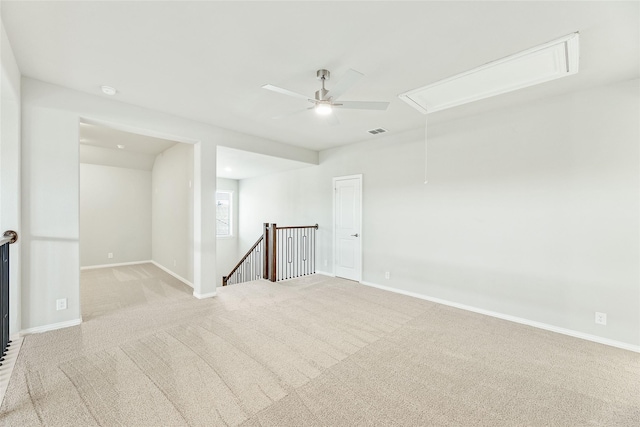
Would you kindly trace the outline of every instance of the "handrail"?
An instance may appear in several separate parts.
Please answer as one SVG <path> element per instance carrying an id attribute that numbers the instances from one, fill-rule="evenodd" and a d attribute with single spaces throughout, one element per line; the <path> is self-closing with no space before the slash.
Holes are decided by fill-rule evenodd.
<path id="1" fill-rule="evenodd" d="M 276 229 L 280 230 L 281 229 L 298 229 L 313 228 L 317 230 L 318 228 L 318 224 L 314 224 L 316 225 L 308 226 L 290 226 L 280 227 L 276 226 Z"/>
<path id="2" fill-rule="evenodd" d="M 15 243 L 18 239 L 18 233 L 12 230 L 7 230 L 7 232 L 6 230 L 1 238 L 0 236 L 0 246 L 1 246 L 7 243 L 11 244 Z"/>
<path id="3" fill-rule="evenodd" d="M 263 234 L 235 266 L 227 276 L 223 276 L 222 280 L 223 286 L 263 278 L 273 282 L 315 273 L 315 254 L 316 232 L 319 228 L 318 224 L 306 226 L 289 226 L 279 227 L 274 223 L 263 223 Z"/>
<path id="4" fill-rule="evenodd" d="M 268 229 L 267 251 L 264 252 L 268 257 L 268 271 L 265 278 L 273 282 L 283 280 L 299 277 L 311 274 L 315 274 L 315 232 L 318 228 L 318 224 L 310 226 L 289 226 L 279 227 L 274 222 Z"/>
<path id="5" fill-rule="evenodd" d="M 226 286 L 227 279 L 233 275 L 242 265 L 245 260 L 250 256 L 253 251 L 262 241 L 264 237 L 265 236 L 260 236 L 253 246 L 251 247 L 243 257 L 236 265 L 227 276 L 223 276 L 223 286 Z"/>

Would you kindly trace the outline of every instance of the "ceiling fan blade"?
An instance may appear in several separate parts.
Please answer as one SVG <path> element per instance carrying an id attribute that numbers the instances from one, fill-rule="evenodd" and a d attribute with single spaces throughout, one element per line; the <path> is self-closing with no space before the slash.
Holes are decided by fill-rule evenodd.
<path id="1" fill-rule="evenodd" d="M 292 91 L 282 88 L 269 84 L 262 86 L 262 88 L 286 95 L 290 96 L 307 100 L 311 100 L 310 99 L 309 97 Z"/>
<path id="2" fill-rule="evenodd" d="M 335 101 L 352 87 L 358 80 L 365 75 L 361 73 L 352 69 L 350 69 L 344 74 L 336 84 L 334 88 L 329 91 L 328 95 Z"/>
<path id="3" fill-rule="evenodd" d="M 386 110 L 390 102 L 380 102 L 358 101 L 341 101 L 333 106 L 337 108 L 350 109 L 375 110 Z"/>

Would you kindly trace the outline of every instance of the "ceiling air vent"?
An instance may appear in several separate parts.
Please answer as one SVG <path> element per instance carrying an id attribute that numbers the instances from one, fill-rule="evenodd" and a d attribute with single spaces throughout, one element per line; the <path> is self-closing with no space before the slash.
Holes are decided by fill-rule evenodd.
<path id="1" fill-rule="evenodd" d="M 382 133 L 388 132 L 386 129 L 382 128 L 375 128 L 377 129 L 373 129 L 366 131 L 369 133 L 374 135 Z"/>

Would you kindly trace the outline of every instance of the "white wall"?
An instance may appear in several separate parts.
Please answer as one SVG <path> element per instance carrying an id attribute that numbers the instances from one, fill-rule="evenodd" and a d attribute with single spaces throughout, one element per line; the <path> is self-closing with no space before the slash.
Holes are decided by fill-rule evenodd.
<path id="1" fill-rule="evenodd" d="M 238 181 L 231 179 L 217 178 L 217 190 L 224 190 L 231 191 L 233 195 L 232 204 L 232 237 L 221 237 L 217 238 L 217 268 L 218 272 L 217 285 L 222 286 L 222 276 L 227 275 L 249 248 L 239 248 L 238 241 L 239 215 L 238 217 L 239 208 Z"/>
<path id="2" fill-rule="evenodd" d="M 82 163 L 80 167 L 80 263 L 82 267 L 108 264 L 134 262 L 151 260 L 151 171 Z M 114 258 L 108 259 L 108 253 L 112 253 Z"/>
<path id="3" fill-rule="evenodd" d="M 80 163 L 95 164 L 106 166 L 113 166 L 123 168 L 145 170 L 151 171 L 156 157 L 154 154 L 142 153 L 135 152 L 89 145 L 85 144 L 80 144 L 79 149 Z"/>
<path id="4" fill-rule="evenodd" d="M 363 281 L 520 318 L 634 346 L 640 346 L 639 203 L 640 92 L 638 79 L 434 126 L 429 127 L 429 183 L 424 185 L 424 140 L 421 131 L 372 139 L 368 142 L 321 152 L 319 166 L 240 182 L 240 217 L 242 246 L 260 233 L 261 222 L 320 223 L 318 269 L 332 271 L 331 223 L 332 177 L 360 173 L 364 175 L 363 212 Z M 608 326 L 594 324 L 594 311 L 608 313 Z M 391 273 L 391 280 L 383 278 L 386 270 Z"/>
<path id="5" fill-rule="evenodd" d="M 194 213 L 193 217 L 194 277 L 194 295 L 201 297 L 214 295 L 217 281 L 215 223 L 215 201 L 213 196 L 216 184 L 216 145 L 220 143 L 235 148 L 276 156 L 280 154 L 291 159 L 306 162 L 317 162 L 317 152 L 230 131 L 202 123 L 127 104 L 105 96 L 87 94 L 27 78 L 22 78 L 22 243 L 23 247 L 21 325 L 24 332 L 69 325 L 80 321 L 79 300 L 79 163 L 78 155 L 79 123 L 82 119 L 131 132 L 194 144 Z M 68 310 L 55 310 L 55 299 L 68 297 Z"/>
<path id="6" fill-rule="evenodd" d="M 159 264 L 190 283 L 193 282 L 193 175 L 193 146 L 186 144 L 177 144 L 159 154 L 156 158 L 152 172 L 152 259 Z"/>
<path id="7" fill-rule="evenodd" d="M 20 130 L 21 122 L 20 114 L 21 102 L 20 73 L 10 44 L 1 19 L 0 20 L 0 234 L 8 230 L 13 230 L 21 234 L 20 200 L 21 182 Z M 21 246 L 22 239 L 20 235 L 18 242 L 10 245 L 10 335 L 20 331 L 20 314 Z"/>
<path id="8" fill-rule="evenodd" d="M 52 109 L 32 101 L 28 96 L 23 98 L 22 135 L 22 226 L 23 264 L 22 273 L 22 329 L 28 329 L 41 325 L 74 323 L 80 319 L 79 298 L 79 207 L 78 116 L 59 109 Z M 68 310 L 55 311 L 55 299 L 68 298 Z M 28 91 L 23 84 L 23 94 Z"/>

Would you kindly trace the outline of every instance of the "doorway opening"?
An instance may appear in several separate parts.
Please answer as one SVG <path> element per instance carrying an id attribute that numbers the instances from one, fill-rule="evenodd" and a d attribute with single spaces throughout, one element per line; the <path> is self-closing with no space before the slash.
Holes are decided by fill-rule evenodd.
<path id="1" fill-rule="evenodd" d="M 174 291 L 192 293 L 193 272 L 193 144 L 184 143 L 125 131 L 94 122 L 81 121 L 79 127 L 80 211 L 80 308 L 83 319 L 87 320 L 154 299 L 161 295 L 171 295 Z"/>

